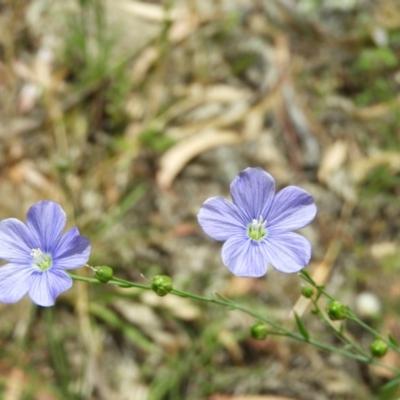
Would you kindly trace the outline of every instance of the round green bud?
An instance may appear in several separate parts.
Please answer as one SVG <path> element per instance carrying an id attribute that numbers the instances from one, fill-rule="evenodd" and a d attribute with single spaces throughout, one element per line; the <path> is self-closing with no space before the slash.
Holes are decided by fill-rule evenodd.
<path id="1" fill-rule="evenodd" d="M 172 283 L 172 281 L 170 277 L 165 275 L 158 275 L 152 278 L 151 288 L 157 295 L 162 297 L 166 295 L 171 292 L 173 288 Z"/>
<path id="2" fill-rule="evenodd" d="M 303 286 L 301 290 L 302 297 L 303 296 L 307 298 L 311 298 L 313 296 L 314 292 L 314 291 L 313 287 L 309 286 Z"/>
<path id="3" fill-rule="evenodd" d="M 113 270 L 111 267 L 107 266 L 97 266 L 95 267 L 94 268 L 95 276 L 99 282 L 104 283 L 106 283 L 110 281 L 113 277 Z"/>
<path id="4" fill-rule="evenodd" d="M 317 315 L 319 314 L 319 310 L 318 308 L 314 306 L 313 308 L 312 306 L 311 312 L 313 315 Z"/>
<path id="5" fill-rule="evenodd" d="M 346 317 L 347 306 L 346 306 L 341 303 L 337 301 L 333 301 L 327 306 L 326 310 L 328 315 L 330 319 L 334 321 L 339 320 L 344 320 Z"/>
<path id="6" fill-rule="evenodd" d="M 384 356 L 387 352 L 388 350 L 388 345 L 381 339 L 377 339 L 373 341 L 370 346 L 370 351 L 372 355 L 379 358 Z"/>
<path id="7" fill-rule="evenodd" d="M 251 328 L 251 337 L 258 340 L 263 340 L 267 337 L 268 333 L 268 328 L 266 324 L 260 321 L 257 321 Z"/>

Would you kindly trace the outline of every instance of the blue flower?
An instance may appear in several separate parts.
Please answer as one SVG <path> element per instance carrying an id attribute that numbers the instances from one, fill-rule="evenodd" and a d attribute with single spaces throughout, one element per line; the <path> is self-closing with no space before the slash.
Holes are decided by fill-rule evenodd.
<path id="1" fill-rule="evenodd" d="M 233 274 L 244 277 L 259 277 L 265 274 L 269 265 L 282 272 L 289 273 L 297 272 L 303 268 L 309 263 L 311 256 L 311 246 L 308 240 L 293 231 L 302 228 L 311 223 L 316 214 L 316 208 L 313 197 L 304 190 L 294 186 L 288 186 L 275 195 L 275 182 L 271 175 L 260 168 L 247 168 L 235 178 L 230 187 L 232 203 L 221 197 L 213 197 L 203 203 L 198 216 L 199 223 L 206 234 L 216 240 L 225 242 L 222 248 L 222 261 Z"/>
<path id="2" fill-rule="evenodd" d="M 59 204 L 51 201 L 40 201 L 32 206 L 27 213 L 26 225 L 17 219 L 11 218 L 0 221 L 0 259 L 5 260 L 9 263 L 0 268 L 0 303 L 15 303 L 28 293 L 33 302 L 42 306 L 54 306 L 56 296 L 69 289 L 72 285 L 72 279 L 64 270 L 74 269 L 85 265 L 88 259 L 90 251 L 90 243 L 88 239 L 80 235 L 77 228 L 72 228 L 62 236 L 66 221 L 66 216 Z"/>

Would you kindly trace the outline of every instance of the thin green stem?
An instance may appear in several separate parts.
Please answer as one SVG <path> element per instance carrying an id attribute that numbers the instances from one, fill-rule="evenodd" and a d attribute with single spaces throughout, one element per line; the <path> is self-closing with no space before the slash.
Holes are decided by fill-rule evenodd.
<path id="1" fill-rule="evenodd" d="M 400 348 L 389 340 L 383 337 L 380 333 L 357 317 L 352 310 L 348 310 L 346 317 L 347 319 L 352 321 L 357 324 L 376 338 L 379 338 L 387 344 L 389 348 L 398 353 L 400 353 Z M 299 274 L 301 278 L 311 285 L 315 287 L 318 291 L 318 295 L 316 299 L 313 303 L 315 306 L 320 295 L 324 295 L 330 302 L 336 300 L 329 294 L 325 291 L 324 287 L 317 284 L 306 271 L 302 270 Z M 338 334 L 338 332 L 333 328 L 330 323 L 332 329 Z"/>
<path id="2" fill-rule="evenodd" d="M 208 297 L 187 292 L 175 289 L 172 289 L 169 294 L 181 297 L 220 305 L 232 309 L 239 310 L 267 324 L 276 330 L 269 333 L 278 336 L 284 336 L 302 342 L 310 344 L 320 349 L 338 354 L 361 362 L 379 365 L 400 375 L 400 370 L 384 364 L 373 358 L 362 348 L 351 341 L 351 339 L 344 335 L 339 331 L 330 325 L 334 332 L 342 338 L 345 342 L 351 346 L 351 351 L 334 347 L 311 338 L 306 338 L 302 335 L 286 328 L 278 323 L 259 313 L 222 296 L 217 294 L 213 297 Z M 133 287 L 145 290 L 152 290 L 151 285 L 145 285 L 114 277 L 107 284 L 125 288 Z M 101 284 L 96 278 L 90 278 L 73 274 L 70 274 L 72 279 L 89 283 Z M 321 291 L 321 288 L 307 275 L 302 275 L 303 279 Z M 322 289 L 321 293 L 326 294 Z M 319 312 L 323 315 L 318 306 Z M 329 299 L 332 296 L 327 295 Z"/>

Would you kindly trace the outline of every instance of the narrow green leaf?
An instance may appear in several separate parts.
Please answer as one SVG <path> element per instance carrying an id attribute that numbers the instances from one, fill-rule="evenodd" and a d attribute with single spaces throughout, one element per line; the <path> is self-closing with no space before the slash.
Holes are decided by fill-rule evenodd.
<path id="1" fill-rule="evenodd" d="M 308 341 L 310 337 L 310 336 L 301 319 L 297 314 L 298 313 L 294 313 L 297 326 L 299 331 L 304 338 Z"/>
<path id="2" fill-rule="evenodd" d="M 399 348 L 399 344 L 397 340 L 395 339 L 391 333 L 388 334 L 388 338 L 390 342 L 390 343 L 398 348 Z"/>
<path id="3" fill-rule="evenodd" d="M 303 269 L 300 273 L 300 276 L 306 281 L 314 286 L 316 286 L 316 284 L 314 280 L 312 278 L 308 271 L 307 271 Z"/>

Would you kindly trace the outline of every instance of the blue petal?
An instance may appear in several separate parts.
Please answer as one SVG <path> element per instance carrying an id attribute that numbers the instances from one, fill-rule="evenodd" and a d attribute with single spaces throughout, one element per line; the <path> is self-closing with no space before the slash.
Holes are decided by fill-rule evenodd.
<path id="1" fill-rule="evenodd" d="M 30 254 L 32 249 L 39 247 L 39 242 L 31 234 L 27 227 L 20 221 L 13 218 L 9 218 L 0 222 L 0 259 L 16 263 L 24 264 L 29 263 L 31 259 Z"/>
<path id="2" fill-rule="evenodd" d="M 258 219 L 261 215 L 265 219 L 266 216 L 272 204 L 275 192 L 275 182 L 271 175 L 260 168 L 247 168 L 236 177 L 231 184 L 230 189 L 233 202 L 241 211 L 245 220 L 249 223 L 254 219 Z"/>
<path id="3" fill-rule="evenodd" d="M 71 288 L 72 284 L 72 278 L 66 273 L 62 271 L 51 269 L 44 272 L 39 272 L 35 274 L 34 279 L 29 290 L 29 295 L 33 302 L 40 306 L 47 307 L 54 305 L 56 297 L 61 293 Z"/>
<path id="4" fill-rule="evenodd" d="M 75 227 L 64 234 L 53 254 L 53 268 L 60 269 L 76 269 L 86 264 L 89 257 L 91 248 L 89 239 L 80 235 L 78 229 Z"/>
<path id="5" fill-rule="evenodd" d="M 313 198 L 309 193 L 302 189 L 294 186 L 290 186 L 281 190 L 275 197 L 274 201 L 267 217 L 267 230 L 273 232 L 288 232 L 294 230 L 300 229 L 310 224 L 315 217 L 317 209 Z"/>
<path id="6" fill-rule="evenodd" d="M 235 236 L 228 239 L 222 247 L 222 260 L 226 267 L 235 275 L 242 277 L 258 277 L 262 276 L 266 273 L 268 264 L 266 256 L 263 252 L 262 243 L 260 242 L 256 242 L 244 236 Z"/>
<path id="7" fill-rule="evenodd" d="M 297 272 L 304 268 L 310 261 L 312 249 L 310 242 L 302 236 L 296 233 L 289 232 L 268 236 L 263 242 L 263 251 L 269 263 L 276 269 L 281 272 L 288 273 L 292 273 Z"/>
<path id="8" fill-rule="evenodd" d="M 227 200 L 221 197 L 214 197 L 205 201 L 201 207 L 198 216 L 199 223 L 206 234 L 215 240 L 223 241 L 226 240 L 234 234 L 239 234 L 246 231 L 247 222 L 241 220 L 241 216 L 238 212 L 237 207 Z"/>
<path id="9" fill-rule="evenodd" d="M 66 222 L 66 215 L 59 204 L 54 202 L 44 200 L 46 201 L 41 201 L 35 204 L 28 210 L 26 223 L 32 234 L 40 243 L 40 248 L 42 251 L 51 253 L 54 247 L 60 239 Z"/>
<path id="10" fill-rule="evenodd" d="M 26 265 L 14 264 L 10 263 L 0 268 L 0 303 L 14 303 L 19 301 L 28 291 L 32 283 L 33 279 L 34 269 L 30 265 Z"/>

